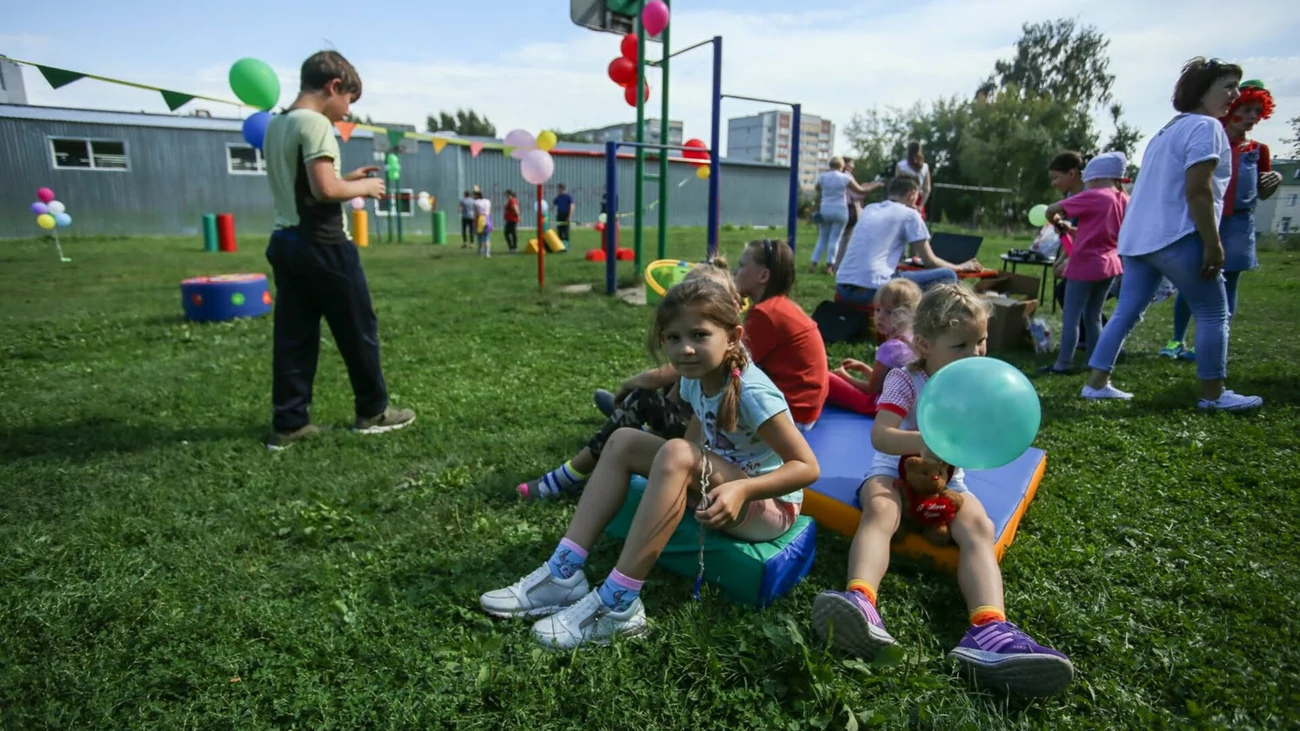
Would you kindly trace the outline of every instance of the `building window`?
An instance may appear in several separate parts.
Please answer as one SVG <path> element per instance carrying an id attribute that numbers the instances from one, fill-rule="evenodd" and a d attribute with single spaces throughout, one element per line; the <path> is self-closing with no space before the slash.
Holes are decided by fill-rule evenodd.
<path id="1" fill-rule="evenodd" d="M 96 140 L 81 138 L 54 138 L 49 139 L 53 167 L 59 169 L 129 170 L 125 141 L 117 140 Z"/>
<path id="2" fill-rule="evenodd" d="M 261 151 L 248 145 L 227 144 L 227 155 L 228 173 L 234 175 L 264 175 L 266 171 L 265 163 Z"/>
<path id="3" fill-rule="evenodd" d="M 409 217 L 414 215 L 413 207 L 414 197 L 414 189 L 398 189 L 395 204 L 400 217 Z M 391 196 L 387 196 L 375 200 L 375 215 L 386 217 L 390 215 L 390 207 L 395 202 Z"/>
<path id="4" fill-rule="evenodd" d="M 1288 233 L 1290 230 L 1292 218 L 1290 217 L 1283 217 L 1280 221 L 1278 227 L 1278 231 L 1281 233 Z"/>
<path id="5" fill-rule="evenodd" d="M 1285 199 L 1286 203 L 1285 202 L 1286 207 L 1295 207 L 1297 204 L 1297 199 L 1300 198 L 1300 194 L 1293 194 L 1288 195 Z"/>

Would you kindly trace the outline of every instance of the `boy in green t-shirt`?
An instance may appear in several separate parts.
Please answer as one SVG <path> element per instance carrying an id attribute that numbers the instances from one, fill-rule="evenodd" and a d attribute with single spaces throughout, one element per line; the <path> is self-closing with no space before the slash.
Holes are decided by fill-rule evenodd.
<path id="1" fill-rule="evenodd" d="M 308 413 L 319 352 L 321 317 L 326 319 L 348 371 L 355 398 L 355 430 L 361 433 L 381 433 L 402 428 L 415 421 L 414 411 L 390 408 L 380 361 L 378 325 L 357 250 L 349 238 L 343 204 L 354 197 L 381 197 L 385 191 L 384 180 L 371 176 L 379 167 L 366 166 L 341 177 L 340 152 L 332 124 L 344 118 L 361 95 L 362 83 L 354 67 L 338 52 L 323 51 L 310 56 L 302 65 L 300 93 L 287 112 L 274 116 L 265 135 L 264 155 L 275 212 L 275 227 L 266 254 L 273 270 L 277 293 L 274 316 L 273 380 L 273 432 L 267 442 L 268 449 L 280 449 L 321 430 L 310 422 Z"/>

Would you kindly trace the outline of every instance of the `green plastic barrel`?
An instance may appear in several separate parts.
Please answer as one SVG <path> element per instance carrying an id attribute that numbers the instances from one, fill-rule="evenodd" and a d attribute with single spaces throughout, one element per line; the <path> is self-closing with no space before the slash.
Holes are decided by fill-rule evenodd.
<path id="1" fill-rule="evenodd" d="M 204 250 L 207 252 L 214 252 L 218 251 L 218 242 L 216 216 L 215 214 L 204 214 L 202 217 L 202 223 L 204 242 Z"/>
<path id="2" fill-rule="evenodd" d="M 447 242 L 446 221 L 445 212 L 441 211 L 435 211 L 432 213 L 433 235 L 433 243 L 439 245 L 445 245 Z"/>

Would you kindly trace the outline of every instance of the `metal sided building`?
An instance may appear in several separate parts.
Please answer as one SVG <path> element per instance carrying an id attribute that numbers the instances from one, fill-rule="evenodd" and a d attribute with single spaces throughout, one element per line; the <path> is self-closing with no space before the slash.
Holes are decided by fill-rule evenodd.
<path id="1" fill-rule="evenodd" d="M 31 237 L 41 233 L 27 207 L 39 187 L 52 187 L 75 219 L 71 235 L 200 236 L 203 213 L 233 213 L 240 236 L 258 237 L 269 233 L 273 218 L 261 153 L 243 142 L 240 119 L 230 119 L 0 104 L 0 201 L 0 238 Z M 493 202 L 494 225 L 503 228 L 504 193 L 508 188 L 519 194 L 526 227 L 536 190 L 522 179 L 519 162 L 489 148 L 473 158 L 467 145 L 448 145 L 437 155 L 428 140 L 405 139 L 398 207 L 405 235 L 431 237 L 432 219 L 412 204 L 418 191 L 428 191 L 447 215 L 449 236 L 459 231 L 457 200 L 476 184 Z M 786 221 L 788 166 L 723 160 L 720 209 L 723 224 L 783 226 Z M 544 193 L 553 199 L 556 184 L 566 184 L 576 203 L 575 221 L 592 224 L 600 213 L 605 186 L 604 146 L 567 143 L 553 151 L 557 168 Z M 670 226 L 702 226 L 706 224 L 708 182 L 695 177 L 695 168 L 683 161 L 670 165 Z M 346 143 L 340 140 L 343 171 L 381 163 L 388 141 L 357 129 Z M 634 161 L 620 154 L 620 211 L 633 210 Z M 372 240 L 387 228 L 388 204 L 370 201 Z M 657 223 L 657 183 L 646 183 L 647 224 Z"/>

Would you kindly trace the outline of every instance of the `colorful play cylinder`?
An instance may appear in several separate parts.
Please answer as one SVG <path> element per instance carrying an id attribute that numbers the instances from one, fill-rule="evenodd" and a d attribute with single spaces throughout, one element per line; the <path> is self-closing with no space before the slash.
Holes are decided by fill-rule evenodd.
<path id="1" fill-rule="evenodd" d="M 433 243 L 439 245 L 445 245 L 447 242 L 446 217 L 445 212 L 441 211 L 434 211 L 432 214 L 433 238 Z"/>
<path id="2" fill-rule="evenodd" d="M 202 225 L 204 244 L 204 250 L 210 253 L 218 251 L 218 242 L 216 214 L 204 214 L 202 217 Z"/>
<path id="3" fill-rule="evenodd" d="M 228 253 L 233 253 L 237 251 L 237 243 L 235 233 L 234 219 L 233 214 L 227 213 L 223 213 L 216 216 L 216 220 L 218 247 L 220 251 Z"/>
<path id="4" fill-rule="evenodd" d="M 259 317 L 271 311 L 272 300 L 266 275 L 241 273 L 185 279 L 180 284 L 183 309 L 187 320 L 198 322 L 220 322 L 242 317 Z"/>
<path id="5" fill-rule="evenodd" d="M 362 209 L 356 209 L 352 211 L 351 226 L 351 232 L 353 240 L 358 248 L 368 248 L 369 242 L 368 214 L 366 210 Z"/>
<path id="6" fill-rule="evenodd" d="M 681 260 L 664 259 L 651 262 L 645 269 L 644 276 L 646 287 L 646 304 L 651 305 L 657 304 L 671 287 L 681 282 L 693 267 L 692 263 Z"/>

